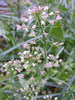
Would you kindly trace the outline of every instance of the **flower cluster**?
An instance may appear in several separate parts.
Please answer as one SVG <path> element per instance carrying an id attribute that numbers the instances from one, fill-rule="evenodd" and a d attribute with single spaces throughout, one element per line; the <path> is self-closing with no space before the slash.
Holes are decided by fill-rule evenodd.
<path id="1" fill-rule="evenodd" d="M 31 99 L 34 100 L 33 98 L 38 95 L 42 86 L 43 85 L 47 83 L 47 81 L 45 75 L 48 74 L 48 73 L 49 72 L 44 69 L 47 68 L 58 67 L 60 65 L 57 63 L 61 63 L 62 61 L 60 58 L 58 61 L 58 57 L 56 57 L 51 54 L 49 54 L 48 58 L 47 56 L 48 61 L 49 62 L 43 65 L 45 66 L 41 65 L 43 66 L 40 65 L 43 64 L 43 59 L 40 58 L 43 58 L 43 54 L 41 53 L 39 53 L 39 48 L 37 52 L 36 50 L 32 53 L 28 50 L 23 51 L 25 52 L 20 52 L 18 53 L 20 57 L 20 60 L 17 60 L 19 59 L 9 61 L 3 65 L 2 71 L 7 71 L 7 76 L 8 78 L 11 74 L 11 71 L 13 76 L 14 76 L 14 73 L 18 79 L 19 80 L 21 85 L 23 86 L 21 87 L 20 85 L 20 87 L 17 91 L 17 93 L 13 96 L 17 96 L 19 92 L 22 92 L 23 94 L 23 98 L 27 100 Z M 51 98 L 46 96 L 45 96 L 42 98 L 46 99 L 47 98 Z M 24 85 L 22 82 L 23 80 L 23 82 L 28 84 Z M 28 79 L 27 77 L 28 75 Z M 38 80 L 37 78 L 38 76 Z M 41 81 L 40 79 L 41 77 Z M 28 92 L 25 92 L 26 91 Z"/>
<path id="2" fill-rule="evenodd" d="M 43 9 L 44 8 L 39 6 L 39 7 L 34 6 L 33 8 L 28 10 L 28 14 L 34 14 L 41 13 L 41 12 Z"/>
<path id="3" fill-rule="evenodd" d="M 49 60 L 48 64 L 47 62 L 44 67 L 47 68 L 56 67 L 60 66 L 60 64 L 62 61 L 62 59 L 59 59 L 58 61 L 58 57 L 51 54 L 50 53 L 48 57 L 47 55 L 47 59 Z"/>
<path id="4" fill-rule="evenodd" d="M 33 6 L 32 10 L 31 8 L 29 9 L 28 10 L 25 14 L 25 11 L 21 16 L 20 21 L 23 23 L 21 25 L 17 24 L 16 26 L 17 30 L 23 30 L 29 33 L 29 37 L 35 37 L 37 34 L 35 30 L 39 27 L 40 29 L 39 25 L 40 26 L 39 24 L 41 24 L 41 27 L 44 27 L 44 29 L 49 26 L 54 24 L 56 22 L 62 19 L 62 17 L 60 15 L 60 11 L 53 12 L 49 12 L 50 7 L 48 6 L 42 6 L 44 7 L 38 6 Z M 49 24 L 48 26 L 45 26 L 46 24 L 47 21 Z M 49 18 L 53 16 L 54 16 L 55 16 L 55 20 L 54 18 Z M 45 31 L 42 32 L 47 33 Z"/>

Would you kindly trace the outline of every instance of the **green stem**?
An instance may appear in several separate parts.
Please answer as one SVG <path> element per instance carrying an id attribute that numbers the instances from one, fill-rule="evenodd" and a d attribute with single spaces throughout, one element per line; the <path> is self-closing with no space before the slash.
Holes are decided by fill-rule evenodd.
<path id="1" fill-rule="evenodd" d="M 40 33 L 43 37 L 44 46 L 45 58 L 45 64 L 46 62 L 47 55 L 46 48 L 46 38 L 43 33 L 45 32 L 42 26 L 40 17 L 41 16 L 37 15 L 38 21 L 41 31 L 41 33 Z"/>
<path id="2" fill-rule="evenodd" d="M 22 1 L 18 0 L 17 0 L 17 4 L 18 16 L 20 19 L 21 15 L 21 11 L 20 2 Z"/>
<path id="3" fill-rule="evenodd" d="M 39 15 L 37 13 L 36 17 L 37 15 L 39 25 L 41 30 L 41 34 L 43 35 L 43 31 L 44 33 L 43 28 L 41 24 L 41 20 Z"/>

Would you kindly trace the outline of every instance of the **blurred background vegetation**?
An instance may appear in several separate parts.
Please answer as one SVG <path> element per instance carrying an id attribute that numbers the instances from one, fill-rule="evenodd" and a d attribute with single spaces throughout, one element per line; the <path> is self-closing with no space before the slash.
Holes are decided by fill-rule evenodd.
<path id="1" fill-rule="evenodd" d="M 63 51 L 61 47 L 60 53 L 61 51 L 60 56 L 60 58 L 62 58 L 64 62 L 63 66 L 65 66 L 65 68 L 63 72 L 62 73 L 61 77 L 59 77 L 61 73 L 59 72 L 58 76 L 57 78 L 65 80 L 68 80 L 68 82 L 75 73 L 75 0 L 1 0 L 0 7 L 0 66 L 4 64 L 3 63 L 6 61 L 10 61 L 8 60 L 13 59 L 19 58 L 18 57 L 17 53 L 20 51 L 22 51 L 21 48 L 22 48 L 20 44 L 22 42 L 26 41 L 28 39 L 27 37 L 23 35 L 23 31 L 20 31 L 16 30 L 16 24 L 20 24 L 20 18 L 22 13 L 27 11 L 27 9 L 33 7 L 35 5 L 48 5 L 50 6 L 50 10 L 51 12 L 60 11 L 63 18 L 62 22 L 64 30 L 64 41 L 63 39 L 64 44 L 64 48 Z M 73 91 L 72 91 L 69 93 L 75 92 L 75 85 L 72 86 Z M 65 73 L 68 72 L 69 76 L 68 76 L 69 78 L 68 79 Z M 64 98 L 61 100 L 69 100 L 71 99 L 67 98 L 68 96 L 65 97 L 68 99 L 64 99 Z M 67 93 L 66 94 L 67 96 Z"/>

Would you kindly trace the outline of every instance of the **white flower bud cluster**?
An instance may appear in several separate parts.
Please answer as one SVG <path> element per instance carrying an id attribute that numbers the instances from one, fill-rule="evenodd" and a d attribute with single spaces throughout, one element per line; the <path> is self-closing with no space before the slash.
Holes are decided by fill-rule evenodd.
<path id="1" fill-rule="evenodd" d="M 44 98 L 42 99 L 47 100 L 48 98 L 48 100 L 52 98 L 52 96 L 47 95 L 42 97 Z"/>
<path id="2" fill-rule="evenodd" d="M 53 42 L 52 45 L 55 46 L 61 46 L 65 44 L 63 42 L 59 43 L 57 42 Z"/>
<path id="3" fill-rule="evenodd" d="M 51 54 L 50 53 L 47 57 L 47 58 L 49 62 L 45 64 L 44 68 L 45 66 L 45 68 L 58 67 L 62 61 L 62 59 L 60 59 L 58 60 L 59 57 L 57 56 L 55 56 Z"/>

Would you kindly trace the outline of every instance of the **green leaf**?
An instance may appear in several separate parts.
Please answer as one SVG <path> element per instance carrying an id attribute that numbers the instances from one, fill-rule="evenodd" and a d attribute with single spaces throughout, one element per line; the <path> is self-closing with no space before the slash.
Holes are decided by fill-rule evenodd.
<path id="1" fill-rule="evenodd" d="M 55 23 L 51 28 L 50 35 L 54 37 L 57 41 L 62 40 L 63 40 L 63 29 L 59 21 Z"/>
<path id="2" fill-rule="evenodd" d="M 0 90 L 0 100 L 6 100 L 7 96 L 5 93 Z"/>
<path id="3" fill-rule="evenodd" d="M 23 86 L 21 87 L 25 87 L 31 83 L 31 81 L 29 80 L 21 79 L 19 80 L 21 85 Z"/>

